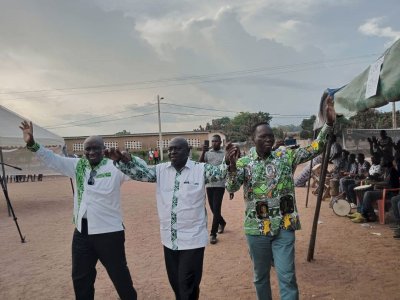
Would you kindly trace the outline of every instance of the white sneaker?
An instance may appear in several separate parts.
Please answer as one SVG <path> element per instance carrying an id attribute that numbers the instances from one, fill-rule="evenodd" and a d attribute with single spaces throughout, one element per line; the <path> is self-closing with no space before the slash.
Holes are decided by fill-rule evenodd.
<path id="1" fill-rule="evenodd" d="M 357 207 L 357 205 L 353 203 L 350 203 L 351 210 L 352 209 L 358 208 Z"/>

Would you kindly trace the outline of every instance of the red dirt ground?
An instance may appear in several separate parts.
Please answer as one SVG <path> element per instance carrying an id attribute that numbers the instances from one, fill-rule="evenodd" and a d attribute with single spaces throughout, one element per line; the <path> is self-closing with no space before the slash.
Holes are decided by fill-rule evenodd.
<path id="1" fill-rule="evenodd" d="M 9 194 L 22 231 L 28 242 L 21 244 L 14 221 L 8 217 L 4 197 L 0 197 L 0 258 L 0 299 L 74 299 L 71 276 L 72 207 L 71 187 L 68 177 L 55 178 L 45 178 L 44 182 L 14 183 L 8 184 Z M 400 241 L 394 239 L 388 226 L 370 222 L 371 228 L 351 223 L 348 219 L 335 216 L 326 201 L 322 203 L 314 260 L 311 264 L 306 260 L 316 199 L 312 194 L 309 200 L 309 207 L 305 208 L 306 188 L 298 188 L 296 191 L 303 229 L 296 233 L 296 267 L 301 299 L 400 299 L 400 250 Z M 128 263 L 140 299 L 174 299 L 166 274 L 160 240 L 155 197 L 155 185 L 147 183 L 128 182 L 123 185 L 122 199 L 126 233 L 126 248 Z M 200 299 L 256 299 L 252 281 L 251 265 L 242 228 L 243 214 L 243 198 L 241 191 L 235 194 L 234 200 L 230 201 L 226 193 L 223 205 L 223 214 L 227 222 L 226 232 L 219 236 L 219 242 L 206 248 Z M 98 274 L 96 282 L 96 299 L 118 299 L 117 295 L 102 265 L 98 264 Z M 278 287 L 275 273 L 272 269 L 272 285 L 274 298 L 279 299 Z"/>

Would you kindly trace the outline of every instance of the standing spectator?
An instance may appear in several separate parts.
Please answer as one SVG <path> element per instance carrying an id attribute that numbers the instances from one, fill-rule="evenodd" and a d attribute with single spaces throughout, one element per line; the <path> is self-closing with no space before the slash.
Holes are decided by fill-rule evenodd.
<path id="1" fill-rule="evenodd" d="M 134 156 L 123 155 L 116 149 L 107 150 L 106 155 L 115 161 L 118 168 L 133 179 L 148 182 L 156 182 L 156 190 L 157 206 L 160 223 L 160 231 L 161 239 L 164 249 L 164 257 L 169 281 L 177 299 L 188 300 L 199 299 L 199 286 L 201 281 L 205 246 L 208 242 L 207 221 L 207 216 L 205 208 L 205 184 L 223 180 L 226 175 L 226 165 L 214 166 L 210 164 L 195 162 L 189 159 L 189 145 L 183 137 L 176 137 L 170 141 L 168 148 L 168 155 L 171 161 L 150 167 Z"/>
<path id="2" fill-rule="evenodd" d="M 20 127 L 23 132 L 23 136 L 29 150 L 36 153 L 37 158 L 48 167 L 74 180 L 75 187 L 74 200 L 73 221 L 76 227 L 73 235 L 72 248 L 72 278 L 76 299 L 94 299 L 94 285 L 96 277 L 96 265 L 99 260 L 105 267 L 121 299 L 126 300 L 138 299 L 135 291 L 127 264 L 124 244 L 125 238 L 120 205 L 120 185 L 129 178 L 116 169 L 112 161 L 104 157 L 104 142 L 100 136 L 90 136 L 84 142 L 84 158 L 72 158 L 56 155 L 50 150 L 36 143 L 33 134 L 33 127 L 31 122 L 23 121 Z"/>
<path id="3" fill-rule="evenodd" d="M 400 140 L 398 140 L 396 144 L 397 145 L 394 145 L 395 152 L 394 157 L 396 167 L 400 177 Z"/>
<path id="4" fill-rule="evenodd" d="M 244 229 L 253 265 L 254 281 L 258 300 L 272 299 L 270 281 L 270 270 L 273 261 L 278 278 L 281 299 L 299 299 L 299 294 L 295 272 L 295 230 L 300 229 L 299 215 L 296 207 L 293 174 L 298 164 L 305 162 L 320 154 L 327 140 L 328 134 L 332 132 L 335 113 L 333 106 L 333 100 L 331 96 L 327 96 L 327 105 L 322 106 L 326 108 L 327 123 L 322 128 L 316 140 L 310 145 L 303 148 L 292 149 L 281 147 L 272 151 L 275 139 L 272 129 L 268 123 L 260 123 L 253 126 L 252 138 L 256 148 L 251 148 L 249 154 L 239 159 L 230 150 L 228 155 L 230 162 L 228 175 L 226 181 L 226 187 L 229 192 L 236 192 L 243 183 L 245 206 L 245 212 Z M 265 213 L 261 209 L 264 205 L 268 210 L 268 217 L 264 217 Z"/>
<path id="5" fill-rule="evenodd" d="M 155 148 L 155 149 L 153 153 L 154 159 L 154 163 L 157 164 L 159 163 L 159 158 L 160 160 L 159 155 L 159 153 L 158 148 Z"/>
<path id="6" fill-rule="evenodd" d="M 223 181 L 208 183 L 206 186 L 207 195 L 210 208 L 213 214 L 213 219 L 210 236 L 210 244 L 217 244 L 217 233 L 223 234 L 226 224 L 226 222 L 221 214 L 221 210 L 222 202 L 225 190 L 225 181 Z M 212 147 L 211 149 L 206 145 L 203 146 L 203 150 L 201 155 L 199 161 L 211 164 L 215 166 L 220 165 L 224 161 L 225 153 L 223 149 L 221 149 L 221 137 L 218 135 L 214 135 L 211 141 Z"/>
<path id="7" fill-rule="evenodd" d="M 392 161 L 393 159 L 393 148 L 394 144 L 392 138 L 388 136 L 386 130 L 381 130 L 380 133 L 380 139 L 378 139 L 377 144 L 379 148 L 382 152 L 382 156 L 388 161 Z"/>
<path id="8" fill-rule="evenodd" d="M 150 150 L 148 152 L 148 160 L 150 165 L 153 164 L 154 153 L 151 147 Z"/>

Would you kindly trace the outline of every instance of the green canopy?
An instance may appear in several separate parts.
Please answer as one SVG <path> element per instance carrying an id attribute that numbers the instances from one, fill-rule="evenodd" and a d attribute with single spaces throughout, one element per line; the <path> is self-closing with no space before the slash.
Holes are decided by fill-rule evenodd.
<path id="1" fill-rule="evenodd" d="M 400 38 L 388 49 L 380 56 L 375 64 L 372 64 L 365 70 L 339 91 L 335 93 L 335 109 L 338 114 L 342 114 L 347 117 L 351 117 L 360 111 L 364 111 L 370 108 L 376 108 L 384 106 L 390 102 L 394 102 L 400 100 Z M 374 76 L 377 84 L 376 89 L 376 94 L 370 97 L 366 94 L 366 90 L 370 91 L 371 83 L 373 87 L 374 80 Z M 380 63 L 383 62 L 380 69 Z M 375 72 L 370 68 L 375 69 Z"/>

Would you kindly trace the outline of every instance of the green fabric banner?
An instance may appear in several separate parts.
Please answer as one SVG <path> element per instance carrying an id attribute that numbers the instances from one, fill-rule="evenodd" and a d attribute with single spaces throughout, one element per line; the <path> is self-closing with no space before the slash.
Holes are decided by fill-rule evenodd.
<path id="1" fill-rule="evenodd" d="M 342 89 L 335 94 L 335 109 L 338 114 L 342 114 L 348 118 L 360 111 L 364 111 L 370 108 L 378 108 L 392 102 L 400 100 L 400 38 L 378 59 L 376 65 L 373 64 L 356 77 Z M 379 61 L 383 56 L 383 61 L 380 72 L 379 79 L 377 86 L 376 95 L 366 98 L 366 94 L 367 86 L 370 86 L 374 76 L 370 72 L 370 68 L 379 68 Z"/>

